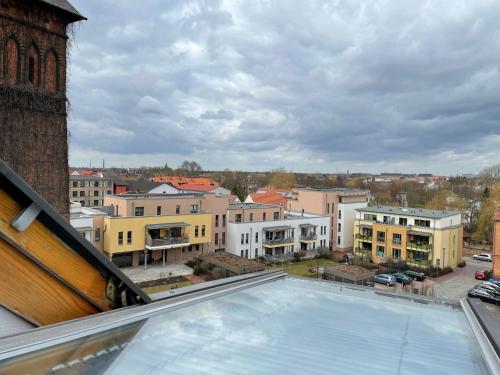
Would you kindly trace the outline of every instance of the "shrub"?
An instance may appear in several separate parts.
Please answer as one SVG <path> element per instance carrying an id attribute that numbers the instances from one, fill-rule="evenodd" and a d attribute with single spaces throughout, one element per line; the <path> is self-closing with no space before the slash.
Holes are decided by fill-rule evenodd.
<path id="1" fill-rule="evenodd" d="M 322 259 L 332 259 L 332 255 L 330 251 L 331 250 L 325 249 L 321 249 L 319 252 L 319 257 Z"/>
<path id="2" fill-rule="evenodd" d="M 462 260 L 457 266 L 461 268 L 463 268 L 467 265 L 466 264 L 465 260 Z"/>
<path id="3" fill-rule="evenodd" d="M 293 257 L 294 257 L 293 261 L 295 262 L 299 262 L 301 259 L 301 258 L 305 257 L 306 253 L 307 252 L 300 250 L 302 251 L 300 251 L 293 253 Z"/>
<path id="4" fill-rule="evenodd" d="M 194 268 L 197 264 L 198 263 L 193 260 L 189 260 L 185 262 L 185 265 L 191 268 Z"/>
<path id="5" fill-rule="evenodd" d="M 207 268 L 205 265 L 201 264 L 197 264 L 193 269 L 193 274 L 197 276 L 199 276 L 203 275 L 207 273 Z"/>
<path id="6" fill-rule="evenodd" d="M 225 277 L 225 270 L 220 267 L 214 267 L 212 271 L 212 275 L 214 279 L 220 279 Z"/>

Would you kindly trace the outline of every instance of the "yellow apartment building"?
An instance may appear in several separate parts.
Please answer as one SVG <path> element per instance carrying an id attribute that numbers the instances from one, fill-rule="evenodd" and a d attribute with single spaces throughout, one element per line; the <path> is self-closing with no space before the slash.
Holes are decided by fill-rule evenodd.
<path id="1" fill-rule="evenodd" d="M 403 262 L 412 267 L 427 268 L 431 266 L 440 268 L 449 267 L 454 268 L 462 261 L 463 247 L 463 235 L 462 214 L 458 212 L 386 206 L 376 206 L 357 209 L 354 226 L 354 254 L 360 257 L 369 259 L 375 263 L 384 263 L 388 261 Z"/>

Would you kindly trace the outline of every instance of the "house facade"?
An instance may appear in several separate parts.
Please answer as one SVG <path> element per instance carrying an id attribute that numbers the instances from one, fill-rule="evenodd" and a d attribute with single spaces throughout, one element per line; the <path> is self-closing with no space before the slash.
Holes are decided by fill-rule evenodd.
<path id="1" fill-rule="evenodd" d="M 454 268 L 462 261 L 463 247 L 463 233 L 462 216 L 460 212 L 421 209 L 386 206 L 376 206 L 357 209 L 354 225 L 354 233 L 355 243 L 354 254 L 360 257 L 369 259 L 376 263 L 384 263 L 388 261 L 405 262 L 408 266 L 426 268 L 433 266 L 439 268 L 449 267 Z"/>
<path id="2" fill-rule="evenodd" d="M 113 194 L 113 181 L 98 174 L 94 175 L 69 175 L 69 197 L 70 201 L 77 202 L 84 206 L 91 207 L 104 206 L 104 196 Z"/>
<path id="3" fill-rule="evenodd" d="M 249 259 L 256 259 L 262 256 L 283 259 L 292 257 L 294 252 L 303 251 L 310 251 L 327 247 L 329 242 L 329 218 L 325 216 L 284 211 L 284 207 L 277 205 L 272 205 L 245 203 L 229 205 L 228 239 L 226 251 Z"/>
<path id="4" fill-rule="evenodd" d="M 330 218 L 329 226 L 330 230 L 329 236 L 330 240 L 329 246 L 332 251 L 351 252 L 353 248 L 353 226 L 356 209 L 366 207 L 368 203 L 368 192 L 364 190 L 354 189 L 343 189 L 339 188 L 331 189 L 319 189 L 305 188 L 292 191 L 292 197 L 288 199 L 287 206 L 289 211 L 302 212 L 326 216 Z"/>

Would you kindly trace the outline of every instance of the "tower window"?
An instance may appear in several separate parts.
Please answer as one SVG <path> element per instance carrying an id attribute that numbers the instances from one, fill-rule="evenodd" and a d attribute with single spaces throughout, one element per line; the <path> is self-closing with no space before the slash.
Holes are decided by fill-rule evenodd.
<path id="1" fill-rule="evenodd" d="M 29 57 L 28 77 L 29 82 L 33 85 L 35 85 L 35 60 L 33 57 Z"/>

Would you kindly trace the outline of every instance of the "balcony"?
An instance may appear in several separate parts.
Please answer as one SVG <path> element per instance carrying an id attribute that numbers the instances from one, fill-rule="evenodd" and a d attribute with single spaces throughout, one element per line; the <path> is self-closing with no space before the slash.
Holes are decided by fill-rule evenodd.
<path id="1" fill-rule="evenodd" d="M 263 246 L 268 247 L 275 247 L 289 245 L 293 245 L 294 241 L 292 237 L 287 237 L 289 238 L 282 238 L 270 240 L 268 239 L 264 239 L 263 242 Z"/>
<path id="2" fill-rule="evenodd" d="M 354 252 L 355 254 L 365 258 L 370 258 L 372 253 L 372 249 L 368 248 L 355 247 L 354 250 Z"/>
<path id="3" fill-rule="evenodd" d="M 146 249 L 151 250 L 157 250 L 173 248 L 188 246 L 190 245 L 188 237 L 170 237 L 168 238 L 164 238 L 147 240 Z"/>
<path id="4" fill-rule="evenodd" d="M 317 235 L 315 234 L 310 234 L 308 235 L 300 235 L 299 240 L 305 242 L 312 241 L 316 241 L 317 239 Z"/>
<path id="5" fill-rule="evenodd" d="M 360 240 L 366 242 L 372 242 L 372 235 L 362 234 L 356 234 L 355 237 L 355 239 Z"/>
<path id="6" fill-rule="evenodd" d="M 432 244 L 427 243 L 407 242 L 407 249 L 412 250 L 419 251 L 428 252 L 432 251 L 433 247 Z"/>
<path id="7" fill-rule="evenodd" d="M 427 268 L 431 266 L 431 261 L 427 260 L 423 260 L 411 258 L 407 258 L 406 260 L 406 264 L 409 266 L 412 266 L 422 268 Z"/>

